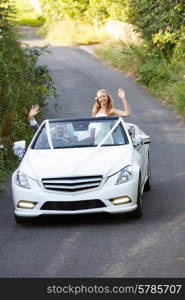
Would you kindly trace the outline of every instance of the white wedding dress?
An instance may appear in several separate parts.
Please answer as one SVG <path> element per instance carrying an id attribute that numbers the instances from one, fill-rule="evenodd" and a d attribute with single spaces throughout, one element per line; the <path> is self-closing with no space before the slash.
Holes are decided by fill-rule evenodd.
<path id="1" fill-rule="evenodd" d="M 108 117 L 108 115 L 103 113 L 97 113 L 95 117 Z"/>
<path id="2" fill-rule="evenodd" d="M 98 123 L 94 123 L 93 126 L 95 129 L 95 139 L 97 144 L 101 142 L 108 132 L 109 131 L 109 127 L 108 129 L 107 126 L 108 124 L 105 123 L 105 124 L 97 122 Z M 98 118 L 99 117 L 108 117 L 108 115 L 104 113 L 98 113 L 94 116 Z M 109 137 L 106 141 L 107 144 L 112 144 L 112 137 Z"/>

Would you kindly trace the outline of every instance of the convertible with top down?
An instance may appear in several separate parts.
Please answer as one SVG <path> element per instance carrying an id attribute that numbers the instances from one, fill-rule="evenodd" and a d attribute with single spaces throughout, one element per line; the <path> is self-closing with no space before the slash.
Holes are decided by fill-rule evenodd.
<path id="1" fill-rule="evenodd" d="M 149 149 L 150 137 L 143 132 L 139 127 L 134 124 L 124 122 L 123 117 L 100 117 L 96 118 L 53 119 L 43 121 L 27 148 L 24 141 L 15 142 L 13 147 L 14 153 L 18 156 L 21 161 L 18 167 L 14 172 L 12 176 L 12 192 L 15 218 L 17 222 L 24 222 L 43 215 L 65 215 L 106 212 L 111 214 L 132 212 L 135 217 L 142 217 L 142 199 L 143 191 L 151 188 L 150 154 Z"/>

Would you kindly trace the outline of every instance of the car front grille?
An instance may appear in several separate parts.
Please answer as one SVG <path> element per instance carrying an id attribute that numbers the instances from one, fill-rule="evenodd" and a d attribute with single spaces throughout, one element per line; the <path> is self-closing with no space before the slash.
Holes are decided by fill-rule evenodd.
<path id="1" fill-rule="evenodd" d="M 104 203 L 97 199 L 93 200 L 89 200 L 77 201 L 59 202 L 53 201 L 49 201 L 43 204 L 43 205 L 41 208 L 41 210 L 49 210 L 66 211 L 70 211 L 83 210 L 99 208 L 106 207 L 106 206 Z"/>
<path id="2" fill-rule="evenodd" d="M 71 193 L 84 190 L 96 188 L 100 185 L 102 180 L 102 176 L 98 175 L 100 176 L 94 176 L 74 177 L 53 178 L 46 178 L 42 179 L 43 185 L 45 189 L 53 191 L 69 192 Z"/>

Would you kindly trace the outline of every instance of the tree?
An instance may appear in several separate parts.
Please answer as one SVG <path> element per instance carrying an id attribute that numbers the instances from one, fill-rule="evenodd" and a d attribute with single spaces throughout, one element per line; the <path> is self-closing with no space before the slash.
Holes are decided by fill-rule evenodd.
<path id="1" fill-rule="evenodd" d="M 185 4 L 184 0 L 128 0 L 128 21 L 138 27 L 142 34 L 144 39 L 150 44 L 155 45 L 165 54 L 169 55 L 173 53 L 173 50 L 176 46 L 182 39 L 184 35 L 185 21 Z"/>

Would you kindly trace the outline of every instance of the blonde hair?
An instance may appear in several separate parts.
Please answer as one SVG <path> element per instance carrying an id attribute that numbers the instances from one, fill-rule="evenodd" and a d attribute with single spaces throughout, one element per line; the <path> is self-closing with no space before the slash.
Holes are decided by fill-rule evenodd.
<path id="1" fill-rule="evenodd" d="M 97 94 L 98 95 L 99 92 L 104 92 L 107 96 L 108 99 L 107 108 L 106 107 L 108 115 L 110 111 L 114 106 L 114 102 L 110 94 L 104 89 L 101 89 L 97 91 L 96 96 L 95 98 L 96 102 L 93 107 L 92 111 L 92 115 L 94 118 L 100 109 L 101 107 Z"/>

